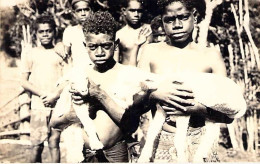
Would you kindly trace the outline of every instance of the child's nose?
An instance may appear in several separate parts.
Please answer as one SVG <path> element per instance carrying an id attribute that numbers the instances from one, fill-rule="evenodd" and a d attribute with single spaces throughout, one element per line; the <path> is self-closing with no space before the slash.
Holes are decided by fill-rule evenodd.
<path id="1" fill-rule="evenodd" d="M 174 22 L 174 27 L 177 28 L 175 27 L 179 28 L 177 27 L 182 27 L 182 21 L 177 18 L 176 19 Z"/>
<path id="2" fill-rule="evenodd" d="M 44 31 L 43 35 L 46 36 L 48 36 L 49 33 L 46 31 Z"/>
<path id="3" fill-rule="evenodd" d="M 81 12 L 81 16 L 85 16 L 86 15 L 86 11 L 82 9 Z"/>
<path id="4" fill-rule="evenodd" d="M 104 56 L 104 52 L 101 46 L 98 46 L 96 52 L 96 57 L 100 57 Z"/>
<path id="5" fill-rule="evenodd" d="M 139 12 L 137 11 L 135 11 L 134 14 L 135 17 L 139 17 Z"/>

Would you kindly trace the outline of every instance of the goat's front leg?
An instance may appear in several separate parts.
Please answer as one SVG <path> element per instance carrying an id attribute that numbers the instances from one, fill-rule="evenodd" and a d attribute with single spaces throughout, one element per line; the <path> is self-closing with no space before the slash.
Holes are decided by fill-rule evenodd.
<path id="1" fill-rule="evenodd" d="M 214 144 L 215 141 L 219 138 L 220 132 L 220 124 L 209 121 L 206 120 L 205 125 L 205 132 L 201 138 L 199 146 L 194 156 L 193 161 L 194 162 L 204 162 L 204 158 L 207 158 L 209 153 L 211 149 Z"/>
<path id="2" fill-rule="evenodd" d="M 89 144 L 91 149 L 94 150 L 98 150 L 103 148 L 104 146 L 100 140 L 99 139 L 97 135 L 96 129 L 93 121 L 89 116 L 89 106 L 86 104 L 79 105 L 73 104 L 73 107 L 75 111 L 77 116 L 80 120 L 83 125 L 84 129 L 86 132 L 89 138 Z"/>
<path id="3" fill-rule="evenodd" d="M 141 154 L 138 160 L 138 163 L 146 163 L 150 162 L 150 160 L 153 154 L 153 149 L 155 140 L 157 136 L 158 135 L 159 135 L 165 121 L 166 115 L 165 111 L 163 110 L 161 106 L 157 103 L 156 106 L 157 109 L 152 121 L 150 123 L 147 133 L 146 141 L 141 153 Z"/>

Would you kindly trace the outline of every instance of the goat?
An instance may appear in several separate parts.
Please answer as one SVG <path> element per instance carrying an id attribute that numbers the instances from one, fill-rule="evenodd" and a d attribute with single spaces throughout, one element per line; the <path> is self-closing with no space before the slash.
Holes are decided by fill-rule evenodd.
<path id="1" fill-rule="evenodd" d="M 246 103 L 243 97 L 241 90 L 237 84 L 230 79 L 225 77 L 214 74 L 206 73 L 181 73 L 183 74 L 176 73 L 174 76 L 170 75 L 169 78 L 162 78 L 163 80 L 174 79 L 180 79 L 184 84 L 192 89 L 196 101 L 212 109 L 226 114 L 231 118 L 236 118 L 240 117 L 245 113 L 246 109 Z M 156 107 L 157 109 L 152 121 L 149 126 L 147 134 L 146 142 L 143 148 L 140 156 L 137 162 L 150 162 L 153 152 L 154 142 L 157 136 L 160 132 L 164 123 L 166 118 L 166 114 L 162 108 L 168 108 L 170 107 L 162 106 L 157 102 Z M 210 149 L 213 144 L 215 139 L 219 136 L 219 124 L 214 123 L 212 120 L 206 120 L 205 125 L 205 134 L 201 138 L 201 142 L 194 156 L 193 162 L 203 162 L 203 158 L 206 158 Z M 190 116 L 177 116 L 176 119 L 176 132 L 174 140 L 174 144 L 176 148 L 177 156 L 177 162 L 188 162 L 188 158 L 186 152 L 186 144 L 185 144 L 187 132 Z M 157 82 L 157 84 L 152 84 L 155 86 L 145 86 L 146 85 L 152 85 L 150 84 L 146 83 L 140 84 L 147 88 L 156 88 L 160 82 Z"/>
<path id="2" fill-rule="evenodd" d="M 89 117 L 90 111 L 90 104 L 87 102 L 83 104 L 79 105 L 76 104 L 72 102 L 72 100 L 70 90 L 73 90 L 79 93 L 85 97 L 88 93 L 89 81 L 86 72 L 85 67 L 73 67 L 71 71 L 69 72 L 65 78 L 65 80 L 69 80 L 69 85 L 66 86 L 63 90 L 56 104 L 54 113 L 53 114 L 53 122 L 51 123 L 55 128 L 55 119 L 57 118 L 64 119 L 59 121 L 60 124 L 70 124 L 66 118 L 62 118 L 62 116 L 66 113 L 68 113 L 72 111 L 70 110 L 74 110 L 81 123 L 89 138 L 89 145 L 92 151 L 93 150 L 98 150 L 103 148 L 104 147 L 102 143 L 98 138 L 95 126 L 93 120 Z M 73 151 L 69 156 L 73 156 Z M 79 161 L 69 161 L 72 162 L 81 162 Z M 70 154 L 70 153 L 67 152 L 67 154 Z M 57 122 L 56 125 L 57 127 Z"/>

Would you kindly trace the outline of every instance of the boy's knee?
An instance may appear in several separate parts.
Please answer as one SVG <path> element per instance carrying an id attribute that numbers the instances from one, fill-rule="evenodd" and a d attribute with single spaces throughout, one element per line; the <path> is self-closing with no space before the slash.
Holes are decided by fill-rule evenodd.
<path id="1" fill-rule="evenodd" d="M 58 148 L 59 147 L 60 137 L 61 131 L 54 129 L 51 130 L 51 135 L 49 139 L 49 147 L 52 148 Z"/>
<path id="2" fill-rule="evenodd" d="M 33 155 L 35 151 L 36 152 L 42 151 L 44 147 L 44 145 L 42 144 L 38 145 L 32 145 L 31 149 L 33 152 L 32 151 Z"/>

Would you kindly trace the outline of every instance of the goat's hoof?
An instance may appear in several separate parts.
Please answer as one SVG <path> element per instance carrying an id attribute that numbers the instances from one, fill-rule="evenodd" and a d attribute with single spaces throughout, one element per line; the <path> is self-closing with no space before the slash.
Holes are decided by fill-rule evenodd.
<path id="1" fill-rule="evenodd" d="M 90 142 L 90 146 L 91 150 L 96 150 L 103 149 L 104 145 L 99 141 L 97 142 Z"/>
<path id="2" fill-rule="evenodd" d="M 144 156 L 141 155 L 138 160 L 137 163 L 149 163 L 150 161 L 150 157 Z"/>
<path id="3" fill-rule="evenodd" d="M 198 163 L 203 163 L 204 161 L 203 157 L 199 156 L 194 155 L 196 156 L 193 158 L 193 162 Z"/>

